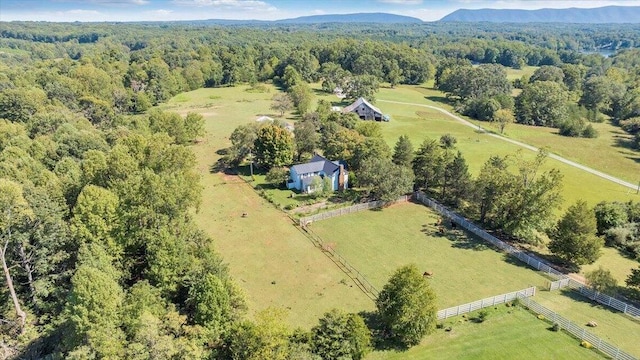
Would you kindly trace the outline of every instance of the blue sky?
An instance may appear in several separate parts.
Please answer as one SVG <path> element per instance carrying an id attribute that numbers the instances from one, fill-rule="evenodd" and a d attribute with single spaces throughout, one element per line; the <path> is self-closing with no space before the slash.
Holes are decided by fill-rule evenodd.
<path id="1" fill-rule="evenodd" d="M 220 19 L 249 19 L 270 20 L 297 17 L 306 15 L 363 12 L 386 12 L 416 17 L 428 21 L 434 21 L 457 9 L 498 8 L 527 9 L 581 7 L 597 7 L 611 5 L 640 6 L 640 0 L 515 0 L 0 0 L 0 21 L 26 20 L 37 21 L 126 21 Z"/>

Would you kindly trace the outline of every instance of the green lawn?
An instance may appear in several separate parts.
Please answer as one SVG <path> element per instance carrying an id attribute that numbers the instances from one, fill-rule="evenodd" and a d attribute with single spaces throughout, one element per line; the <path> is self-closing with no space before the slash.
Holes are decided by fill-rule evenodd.
<path id="1" fill-rule="evenodd" d="M 592 302 L 580 295 L 569 290 L 559 290 L 557 291 L 539 291 L 533 300 L 549 309 L 558 313 L 567 319 L 583 327 L 593 334 L 635 356 L 640 358 L 640 323 L 632 320 L 618 312 L 598 304 Z M 598 326 L 594 328 L 584 326 L 592 320 L 597 322 Z"/>
<path id="2" fill-rule="evenodd" d="M 491 359 L 599 359 L 604 358 L 598 352 L 580 347 L 580 341 L 563 332 L 553 332 L 547 329 L 551 326 L 547 322 L 539 320 L 532 314 L 521 308 L 507 308 L 500 305 L 497 310 L 491 309 L 487 320 L 482 323 L 475 323 L 471 321 L 466 321 L 461 317 L 451 318 L 446 321 L 445 328 L 451 326 L 453 331 L 447 332 L 443 329 L 437 329 L 435 334 L 428 336 L 421 344 L 406 351 L 377 351 L 368 356 L 366 360 L 389 359 Z"/>
<path id="3" fill-rule="evenodd" d="M 363 274 L 378 289 L 382 288 L 390 276 L 398 267 L 414 262 L 421 271 L 429 271 L 435 273 L 430 282 L 438 297 L 438 308 L 445 308 L 508 292 L 519 290 L 534 285 L 543 287 L 547 286 L 547 279 L 540 274 L 494 250 L 489 248 L 482 242 L 468 237 L 460 230 L 449 232 L 446 237 L 439 234 L 435 225 L 437 216 L 425 206 L 412 203 L 393 205 L 381 210 L 365 211 L 313 223 L 310 228 Z"/>
<path id="4" fill-rule="evenodd" d="M 633 268 L 638 268 L 640 262 L 629 258 L 625 256 L 617 249 L 609 247 L 602 248 L 602 256 L 593 264 L 582 266 L 580 272 L 583 275 L 590 271 L 597 269 L 601 266 L 609 270 L 618 282 L 618 285 L 625 286 L 625 281 Z"/>

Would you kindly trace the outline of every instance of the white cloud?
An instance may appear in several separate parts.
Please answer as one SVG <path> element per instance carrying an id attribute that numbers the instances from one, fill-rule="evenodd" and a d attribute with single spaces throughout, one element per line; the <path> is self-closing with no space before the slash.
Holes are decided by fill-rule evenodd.
<path id="1" fill-rule="evenodd" d="M 418 5 L 422 3 L 424 1 L 420 0 L 378 0 L 378 2 L 383 3 L 399 5 Z"/>
<path id="2" fill-rule="evenodd" d="M 81 16 L 90 15 L 90 16 L 99 15 L 100 13 L 101 12 L 95 10 L 75 9 L 71 9 L 73 10 L 55 12 L 60 15 L 77 15 Z"/>
<path id="3" fill-rule="evenodd" d="M 61 2 L 70 2 L 84 4 L 95 4 L 108 6 L 115 5 L 145 5 L 151 2 L 148 0 L 86 0 L 82 1 L 78 0 L 61 0 Z"/>
<path id="4" fill-rule="evenodd" d="M 235 9 L 254 10 L 275 9 L 274 7 L 267 3 L 263 1 L 255 0 L 174 0 L 173 2 L 178 5 L 182 5 L 204 7 L 212 7 L 228 9 Z"/>

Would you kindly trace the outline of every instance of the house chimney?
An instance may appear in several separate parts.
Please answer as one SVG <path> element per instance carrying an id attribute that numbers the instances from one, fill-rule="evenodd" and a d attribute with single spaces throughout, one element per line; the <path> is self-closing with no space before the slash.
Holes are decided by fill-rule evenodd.
<path id="1" fill-rule="evenodd" d="M 344 165 L 340 164 L 339 166 L 338 185 L 338 190 L 340 191 L 344 191 L 345 189 L 345 172 Z"/>

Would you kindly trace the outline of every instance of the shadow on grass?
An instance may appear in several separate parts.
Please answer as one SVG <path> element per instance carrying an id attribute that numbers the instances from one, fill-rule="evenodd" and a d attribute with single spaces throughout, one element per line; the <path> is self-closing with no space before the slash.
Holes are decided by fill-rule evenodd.
<path id="1" fill-rule="evenodd" d="M 404 351 L 408 350 L 408 347 L 394 339 L 388 331 L 384 327 L 379 315 L 376 311 L 363 311 L 358 313 L 364 320 L 367 327 L 371 330 L 372 338 L 372 345 L 376 351 L 393 350 L 400 351 Z"/>
<path id="2" fill-rule="evenodd" d="M 431 95 L 433 96 L 425 96 L 425 99 L 441 104 L 452 105 L 452 102 L 444 96 L 435 96 Z"/>
<path id="3" fill-rule="evenodd" d="M 490 249 L 490 246 L 481 240 L 476 238 L 462 230 L 458 229 L 453 229 L 449 226 L 439 225 L 436 221 L 435 223 L 422 225 L 421 232 L 430 237 L 443 237 L 449 240 L 452 244 L 453 248 L 481 251 Z"/>
<path id="4" fill-rule="evenodd" d="M 560 290 L 561 295 L 567 297 L 576 302 L 580 303 L 584 303 L 589 305 L 594 308 L 598 308 L 606 311 L 612 314 L 622 314 L 622 312 L 608 306 L 602 305 L 595 301 L 589 298 L 574 290 L 565 288 Z"/>

